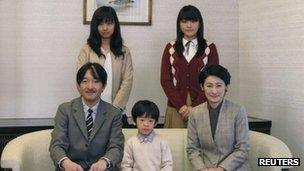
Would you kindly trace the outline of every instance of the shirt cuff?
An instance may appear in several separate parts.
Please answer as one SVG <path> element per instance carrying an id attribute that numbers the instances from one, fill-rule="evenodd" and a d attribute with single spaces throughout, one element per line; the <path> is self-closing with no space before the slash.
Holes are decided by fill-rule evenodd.
<path id="1" fill-rule="evenodd" d="M 112 163 L 111 163 L 110 159 L 106 158 L 107 157 L 102 157 L 101 159 L 106 161 L 107 163 L 107 167 L 108 169 L 112 167 Z"/>
<path id="2" fill-rule="evenodd" d="M 62 162 L 69 157 L 63 157 L 63 158 L 59 160 L 58 165 L 60 169 L 64 169 L 62 166 Z"/>

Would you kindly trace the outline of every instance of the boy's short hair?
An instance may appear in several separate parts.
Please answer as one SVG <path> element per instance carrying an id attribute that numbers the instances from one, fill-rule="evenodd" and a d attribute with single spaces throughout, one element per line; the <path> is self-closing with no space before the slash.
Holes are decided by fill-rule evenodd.
<path id="1" fill-rule="evenodd" d="M 133 107 L 131 112 L 133 120 L 136 123 L 137 116 L 138 117 L 153 118 L 155 121 L 156 124 L 158 122 L 159 114 L 159 110 L 157 106 L 154 102 L 147 100 L 141 100 L 137 102 L 136 102 Z"/>

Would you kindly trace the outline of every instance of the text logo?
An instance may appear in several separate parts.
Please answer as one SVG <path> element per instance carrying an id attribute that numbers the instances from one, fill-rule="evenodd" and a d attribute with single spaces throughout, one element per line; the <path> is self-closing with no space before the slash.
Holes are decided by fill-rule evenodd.
<path id="1" fill-rule="evenodd" d="M 300 166 L 300 158 L 258 158 L 258 166 Z"/>

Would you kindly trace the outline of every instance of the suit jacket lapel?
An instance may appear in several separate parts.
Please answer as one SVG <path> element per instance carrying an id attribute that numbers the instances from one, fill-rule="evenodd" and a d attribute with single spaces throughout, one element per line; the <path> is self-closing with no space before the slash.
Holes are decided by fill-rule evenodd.
<path id="1" fill-rule="evenodd" d="M 216 140 L 222 139 L 222 137 L 218 131 L 219 130 L 224 129 L 226 128 L 222 128 L 222 123 L 226 121 L 225 120 L 226 115 L 225 115 L 227 108 L 226 101 L 227 100 L 223 99 L 222 106 L 220 110 L 218 120 L 216 129 L 214 137 L 215 141 Z"/>
<path id="2" fill-rule="evenodd" d="M 201 124 L 206 125 L 207 125 L 206 128 L 205 132 L 203 136 L 206 136 L 207 141 L 210 142 L 211 145 L 215 145 L 212 135 L 210 121 L 209 115 L 209 111 L 208 108 L 207 103 L 204 103 L 203 109 L 202 113 L 203 111 L 203 123 Z"/>
<path id="3" fill-rule="evenodd" d="M 91 134 L 92 139 L 91 137 L 92 140 L 93 138 L 98 131 L 99 129 L 103 124 L 106 118 L 105 116 L 106 114 L 107 109 L 106 108 L 106 103 L 104 101 L 100 100 L 100 102 L 98 106 L 97 113 L 93 124 L 93 128 Z"/>
<path id="4" fill-rule="evenodd" d="M 77 98 L 73 104 L 73 107 L 74 111 L 73 115 L 82 133 L 85 138 L 88 139 L 87 129 L 85 121 L 85 117 L 82 101 L 80 96 L 79 98 Z"/>
<path id="5" fill-rule="evenodd" d="M 118 85 L 116 83 L 115 85 L 117 79 L 121 80 L 118 77 L 120 76 L 117 76 L 121 74 L 118 72 L 118 68 L 121 68 L 122 65 L 119 64 L 120 60 L 117 60 L 113 52 L 111 50 L 110 54 L 111 56 L 112 72 L 112 101 L 113 101 L 116 95 L 116 92 L 113 91 L 117 88 L 114 88 Z"/>

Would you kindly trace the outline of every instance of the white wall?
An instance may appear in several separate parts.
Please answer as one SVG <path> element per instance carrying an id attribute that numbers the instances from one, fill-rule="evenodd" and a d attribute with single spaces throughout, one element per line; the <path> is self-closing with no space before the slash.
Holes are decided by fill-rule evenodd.
<path id="1" fill-rule="evenodd" d="M 239 55 L 240 81 L 240 99 L 246 106 L 251 115 L 272 120 L 272 134 L 285 142 L 290 148 L 295 157 L 304 157 L 304 147 L 303 128 L 304 119 L 303 115 L 304 107 L 304 81 L 303 77 L 304 69 L 304 60 L 303 56 L 304 52 L 304 1 L 298 0 L 289 1 L 279 0 L 263 1 L 265 0 L 239 0 L 239 37 L 240 51 Z M 304 165 L 292 169 L 299 171 L 304 169 Z"/>
<path id="2" fill-rule="evenodd" d="M 25 0 L 0 0 L 0 7 L 0 78 L 1 82 L 0 89 L 0 118 L 44 118 L 53 117 L 59 104 L 78 96 L 75 86 L 75 60 L 81 46 L 87 39 L 89 32 L 89 26 L 82 24 L 82 17 L 83 0 L 59 0 L 47 1 Z M 208 40 L 216 43 L 220 56 L 220 62 L 229 68 L 233 76 L 233 87 L 230 93 L 231 98 L 238 99 L 238 10 L 235 0 L 201 1 L 197 0 L 173 1 L 153 0 L 152 15 L 152 26 L 122 26 L 122 33 L 126 45 L 130 48 L 134 63 L 134 84 L 127 110 L 128 114 L 135 101 L 142 99 L 149 99 L 155 101 L 164 113 L 167 100 L 160 86 L 160 65 L 162 53 L 166 42 L 173 40 L 175 37 L 177 13 L 183 5 L 192 4 L 196 6 L 202 11 L 205 24 L 205 35 Z"/>
<path id="3" fill-rule="evenodd" d="M 80 47 L 86 36 L 87 30 L 86 26 L 82 26 L 82 19 L 80 14 L 82 9 L 80 0 L 76 3 L 65 1 L 58 1 L 10 0 L 0 0 L 0 21 L 1 25 L 0 30 L 0 78 L 1 82 L 0 97 L 0 117 L 19 118 L 40 118 L 53 117 L 59 103 L 68 100 L 77 95 L 75 87 L 75 59 Z M 80 11 L 79 16 L 76 11 Z"/>

